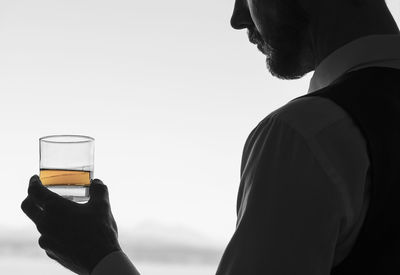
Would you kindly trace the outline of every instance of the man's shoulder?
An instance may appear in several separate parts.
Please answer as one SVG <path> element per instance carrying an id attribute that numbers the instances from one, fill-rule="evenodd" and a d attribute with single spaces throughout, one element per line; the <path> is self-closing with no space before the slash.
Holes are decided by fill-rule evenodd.
<path id="1" fill-rule="evenodd" d="M 345 120 L 348 120 L 351 124 L 351 119 L 347 113 L 339 106 L 331 100 L 317 96 L 312 96 L 308 97 L 303 97 L 291 101 L 270 113 L 260 124 L 269 119 L 276 119 L 286 124 L 302 135 L 306 139 L 310 138 L 322 130 L 334 125 L 338 122 Z"/>

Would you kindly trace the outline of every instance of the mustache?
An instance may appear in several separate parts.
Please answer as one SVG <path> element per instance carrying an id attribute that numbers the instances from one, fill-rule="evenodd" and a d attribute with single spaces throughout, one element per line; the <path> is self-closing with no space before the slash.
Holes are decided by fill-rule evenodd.
<path id="1" fill-rule="evenodd" d="M 263 40 L 261 36 L 258 31 L 254 28 L 248 28 L 247 34 L 248 34 L 249 41 L 254 44 L 263 44 Z"/>

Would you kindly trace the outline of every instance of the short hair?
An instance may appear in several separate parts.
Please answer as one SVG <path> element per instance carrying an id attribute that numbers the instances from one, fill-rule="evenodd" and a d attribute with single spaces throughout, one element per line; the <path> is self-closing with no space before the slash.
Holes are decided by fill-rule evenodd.
<path id="1" fill-rule="evenodd" d="M 383 3 L 386 4 L 386 0 L 351 0 L 353 3 L 354 4 L 358 6 L 361 6 L 371 2 Z"/>

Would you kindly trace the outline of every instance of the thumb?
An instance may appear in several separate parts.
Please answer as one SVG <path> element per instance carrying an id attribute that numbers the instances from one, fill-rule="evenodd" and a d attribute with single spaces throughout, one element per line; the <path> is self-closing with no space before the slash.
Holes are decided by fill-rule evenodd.
<path id="1" fill-rule="evenodd" d="M 108 189 L 106 185 L 99 179 L 93 179 L 95 180 L 91 180 L 91 183 L 89 187 L 89 193 L 90 197 L 89 202 L 95 203 L 101 201 L 106 201 L 107 203 L 109 202 L 109 198 Z"/>

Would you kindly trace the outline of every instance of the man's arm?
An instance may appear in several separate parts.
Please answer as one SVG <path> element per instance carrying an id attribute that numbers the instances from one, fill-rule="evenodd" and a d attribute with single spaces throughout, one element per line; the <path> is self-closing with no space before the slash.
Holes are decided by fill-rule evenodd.
<path id="1" fill-rule="evenodd" d="M 238 200 L 238 214 L 237 229 L 227 247 L 219 265 L 217 275 L 255 275 L 261 274 L 272 275 L 289 274 L 330 275 L 341 218 L 340 199 L 334 186 L 314 157 L 305 140 L 294 130 L 284 123 L 276 119 L 269 119 L 252 134 L 251 142 L 247 142 L 242 163 L 242 179 Z M 36 224 L 41 236 L 39 243 L 49 256 L 76 273 L 98 275 L 115 273 L 116 269 L 122 275 L 138 275 L 137 270 L 122 251 L 117 240 L 117 226 L 112 216 L 108 198 L 107 187 L 98 180 L 93 181 L 90 188 L 91 201 L 82 205 L 68 201 L 42 186 L 39 178 L 35 175 L 31 180 L 27 197 L 22 204 L 22 209 Z"/>
<path id="2" fill-rule="evenodd" d="M 331 271 L 340 224 L 341 202 L 337 190 L 316 159 L 303 137 L 288 125 L 276 118 L 269 118 L 260 125 L 246 143 L 242 163 L 241 183 L 238 199 L 238 211 L 237 228 L 225 251 L 218 268 L 217 275 L 257 275 L 261 274 L 270 275 L 328 275 Z"/>
<path id="3" fill-rule="evenodd" d="M 127 256 L 121 251 L 117 251 L 111 253 L 101 260 L 94 269 L 90 275 L 108 275 L 112 274 L 125 275 L 140 275 L 140 274 L 135 267 L 131 262 Z"/>

